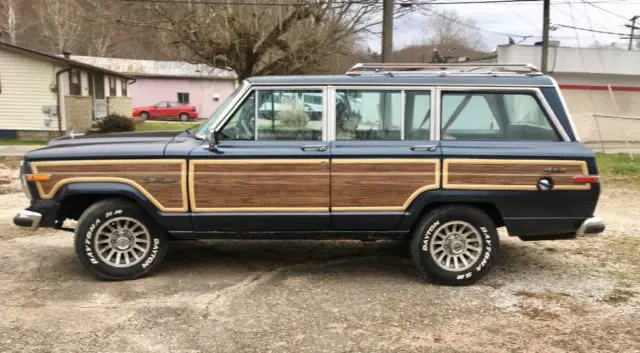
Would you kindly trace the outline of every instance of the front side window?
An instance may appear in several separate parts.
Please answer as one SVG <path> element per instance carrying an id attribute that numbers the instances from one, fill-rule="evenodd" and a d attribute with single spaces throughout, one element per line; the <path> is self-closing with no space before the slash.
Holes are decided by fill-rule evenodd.
<path id="1" fill-rule="evenodd" d="M 244 140 L 317 141 L 322 140 L 324 108 L 323 102 L 324 96 L 322 90 L 258 90 L 251 93 L 234 113 L 221 131 L 221 139 L 234 140 Z"/>
<path id="2" fill-rule="evenodd" d="M 483 92 L 443 92 L 441 100 L 441 140 L 513 140 L 542 141 L 559 141 L 558 134 L 552 126 L 547 115 L 540 105 L 534 94 L 515 92 L 511 93 Z"/>

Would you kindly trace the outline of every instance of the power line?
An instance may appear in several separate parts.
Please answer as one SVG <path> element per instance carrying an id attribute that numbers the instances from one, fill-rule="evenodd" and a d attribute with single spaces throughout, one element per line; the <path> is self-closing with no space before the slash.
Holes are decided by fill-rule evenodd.
<path id="1" fill-rule="evenodd" d="M 539 27 L 533 24 L 523 16 L 514 9 L 507 4 L 508 3 L 504 3 L 502 4 L 506 7 L 518 17 L 526 23 L 536 30 L 539 30 Z"/>
<path id="2" fill-rule="evenodd" d="M 613 12 L 609 10 L 594 4 L 590 2 L 582 1 L 583 3 L 591 6 L 605 12 L 620 18 L 627 20 L 627 18 L 626 17 Z"/>
<path id="3" fill-rule="evenodd" d="M 591 28 L 592 29 L 582 27 L 572 26 L 560 24 L 553 24 L 554 27 L 568 28 L 571 29 L 585 31 L 596 33 L 614 35 L 618 36 L 621 35 L 628 35 L 627 33 L 613 32 L 596 30 Z"/>
<path id="4" fill-rule="evenodd" d="M 430 10 L 427 7 L 426 11 L 432 14 L 443 18 L 463 26 L 480 31 L 506 36 L 517 37 L 526 39 L 527 38 L 540 38 L 540 36 L 524 35 L 515 34 L 496 31 L 489 30 L 477 27 L 464 22 L 447 16 L 437 12 Z"/>

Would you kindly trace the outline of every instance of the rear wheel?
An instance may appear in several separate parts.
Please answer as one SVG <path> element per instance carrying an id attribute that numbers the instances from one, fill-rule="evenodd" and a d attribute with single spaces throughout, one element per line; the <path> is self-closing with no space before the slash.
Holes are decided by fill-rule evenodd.
<path id="1" fill-rule="evenodd" d="M 151 273 L 162 263 L 168 247 L 166 232 L 162 229 L 142 210 L 136 205 L 128 201 L 117 199 L 108 199 L 97 203 L 88 208 L 79 219 L 75 237 L 75 247 L 76 253 L 83 265 L 99 278 L 111 280 L 125 280 L 143 277 Z"/>
<path id="2" fill-rule="evenodd" d="M 492 220 L 482 211 L 473 207 L 459 206 L 446 206 L 432 211 L 425 215 L 412 235 L 411 246 L 411 253 L 414 261 L 421 273 L 443 284 L 456 285 L 472 284 L 486 275 L 498 253 L 499 240 L 496 228 Z"/>
<path id="3" fill-rule="evenodd" d="M 188 115 L 185 113 L 183 113 L 179 115 L 179 117 L 180 121 L 185 122 L 188 120 Z"/>

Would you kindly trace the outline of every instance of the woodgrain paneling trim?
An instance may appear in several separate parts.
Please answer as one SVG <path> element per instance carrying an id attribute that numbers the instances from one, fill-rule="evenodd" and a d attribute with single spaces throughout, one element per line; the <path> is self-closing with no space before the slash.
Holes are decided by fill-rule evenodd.
<path id="1" fill-rule="evenodd" d="M 191 160 L 189 167 L 189 195 L 191 211 L 199 213 L 206 212 L 230 213 L 255 212 L 259 213 L 278 212 L 329 212 L 329 159 L 212 159 L 210 160 Z M 199 166 L 220 166 L 220 169 L 213 169 L 199 170 Z M 249 195 L 240 195 L 237 190 L 249 190 Z M 273 203 L 268 206 L 254 206 L 262 203 L 266 204 Z M 252 187 L 261 189 L 251 193 Z M 297 194 L 305 193 L 304 197 L 298 198 Z M 212 198 L 220 198 L 221 202 L 217 202 Z M 205 204 L 217 206 L 201 206 Z"/>
<path id="2" fill-rule="evenodd" d="M 140 160 L 129 159 L 121 159 L 117 160 L 88 160 L 31 162 L 32 173 L 46 172 L 52 175 L 52 182 L 36 182 L 36 187 L 41 199 L 51 199 L 65 185 L 72 183 L 83 183 L 96 182 L 119 183 L 130 185 L 140 192 L 162 212 L 188 212 L 187 191 L 187 164 L 185 160 L 169 159 Z M 132 178 L 139 179 L 143 177 L 155 177 L 163 175 L 178 175 L 180 180 L 175 184 L 154 184 L 158 190 L 150 190 Z M 176 172 L 144 171 L 144 166 L 176 166 Z M 121 171 L 122 166 L 131 166 L 143 168 L 139 171 L 134 169 L 126 172 Z M 62 172 L 57 167 L 72 167 Z M 90 171 L 83 170 L 88 166 L 96 166 Z M 114 166 L 112 168 L 100 169 L 104 167 Z M 77 174 L 72 168 L 77 167 Z M 66 176 L 73 174 L 80 176 Z M 175 193 L 175 197 L 171 198 Z"/>
<path id="3" fill-rule="evenodd" d="M 443 167 L 443 188 L 448 189 L 479 190 L 506 190 L 537 191 L 537 181 L 541 178 L 547 176 L 552 177 L 555 183 L 553 190 L 591 190 L 591 184 L 574 184 L 572 177 L 578 175 L 589 175 L 586 161 L 572 160 L 542 160 L 500 159 L 445 159 Z M 566 168 L 566 172 L 562 173 L 543 171 L 548 167 Z"/>
<path id="4" fill-rule="evenodd" d="M 361 159 L 332 159 L 331 181 L 332 185 L 331 206 L 332 212 L 380 212 L 384 211 L 399 212 L 406 210 L 416 197 L 426 191 L 440 188 L 440 160 L 435 158 L 387 159 Z"/>

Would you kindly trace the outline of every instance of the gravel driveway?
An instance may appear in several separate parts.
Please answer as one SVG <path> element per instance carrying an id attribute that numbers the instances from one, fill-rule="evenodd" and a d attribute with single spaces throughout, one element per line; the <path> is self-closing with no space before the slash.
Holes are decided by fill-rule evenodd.
<path id="1" fill-rule="evenodd" d="M 609 228 L 603 236 L 569 241 L 523 243 L 517 239 L 504 237 L 499 261 L 487 278 L 472 287 L 445 287 L 423 282 L 409 259 L 394 243 L 271 241 L 238 241 L 184 242 L 173 244 L 160 271 L 150 278 L 127 282 L 98 282 L 88 275 L 74 256 L 71 233 L 41 230 L 32 235 L 11 225 L 11 218 L 27 201 L 19 194 L 0 195 L 0 352 L 408 352 L 640 352 L 640 206 L 640 192 L 606 186 L 598 211 L 605 219 Z"/>

